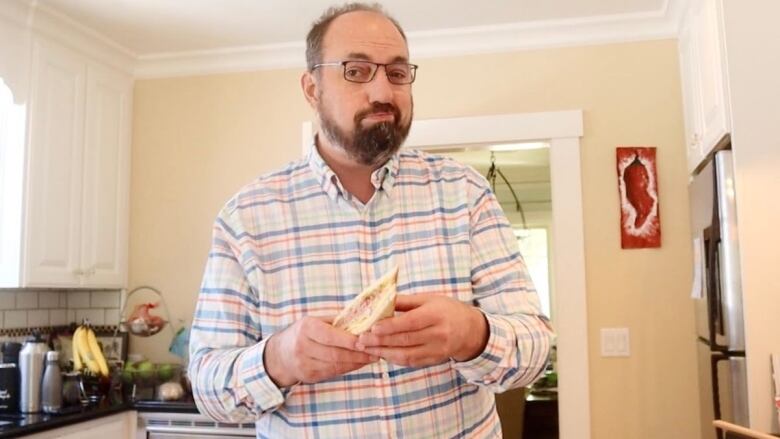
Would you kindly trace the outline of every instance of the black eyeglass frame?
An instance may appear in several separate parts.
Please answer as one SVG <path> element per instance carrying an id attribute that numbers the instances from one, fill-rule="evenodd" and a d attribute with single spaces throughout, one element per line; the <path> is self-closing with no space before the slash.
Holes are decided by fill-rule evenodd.
<path id="1" fill-rule="evenodd" d="M 398 85 L 411 85 L 416 79 L 416 71 L 419 65 L 402 62 L 384 63 L 379 63 L 363 60 L 347 60 L 343 61 L 315 64 L 311 69 L 312 72 L 319 67 L 330 67 L 341 66 L 343 69 L 343 77 L 346 81 L 356 83 L 369 83 L 375 79 L 379 67 L 384 67 L 386 77 L 391 84 Z M 369 79 L 365 81 L 358 81 L 348 78 L 346 73 L 348 63 L 360 63 L 369 64 L 374 66 L 373 72 Z M 405 65 L 409 67 L 409 69 L 411 80 L 408 82 L 397 82 L 387 74 L 387 66 L 391 66 L 393 65 Z"/>

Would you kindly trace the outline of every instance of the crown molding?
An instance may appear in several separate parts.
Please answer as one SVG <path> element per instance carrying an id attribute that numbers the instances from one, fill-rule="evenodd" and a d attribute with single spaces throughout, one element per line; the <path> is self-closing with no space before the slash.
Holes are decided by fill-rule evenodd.
<path id="1" fill-rule="evenodd" d="M 131 51 L 89 27 L 85 26 L 65 15 L 58 12 L 34 0 L 31 4 L 31 10 L 28 26 L 37 34 L 58 42 L 82 53 L 90 58 L 95 59 L 128 75 L 132 75 L 137 61 L 137 56 Z"/>
<path id="2" fill-rule="evenodd" d="M 658 11 L 561 20 L 549 20 L 533 22 L 412 32 L 407 33 L 411 55 L 416 59 L 458 56 L 574 46 L 592 45 L 677 38 L 684 14 L 690 0 L 666 0 Z M 138 55 L 103 35 L 34 0 L 0 1 L 0 15 L 28 25 L 38 32 L 69 45 L 87 54 L 97 55 L 104 62 L 139 79 L 203 75 L 249 71 L 295 68 L 304 68 L 305 47 L 303 42 L 297 42 L 196 51 Z"/>
<path id="3" fill-rule="evenodd" d="M 552 20 L 513 24 L 449 29 L 407 33 L 411 53 L 414 59 L 443 57 L 572 46 L 578 46 L 676 38 L 684 10 L 683 6 L 689 0 L 666 0 L 658 11 L 563 20 Z M 304 43 L 300 42 L 249 47 L 140 56 L 135 72 L 137 78 L 149 78 L 183 76 L 304 67 Z"/>
<path id="4" fill-rule="evenodd" d="M 31 0 L 15 0 L 11 1 L 7 0 L 5 1 L 0 1 L 0 18 L 4 18 L 20 26 L 26 26 L 31 18 L 32 8 Z"/>
<path id="5" fill-rule="evenodd" d="M 198 51 L 143 55 L 138 57 L 134 75 L 140 79 L 153 78 L 202 75 L 248 71 L 281 69 L 290 68 L 302 68 L 305 64 L 305 47 L 303 42 L 254 46 Z"/>
<path id="6" fill-rule="evenodd" d="M 409 41 L 410 49 L 415 58 L 429 58 L 552 48 L 607 44 L 677 38 L 682 12 L 679 5 L 688 0 L 666 0 L 662 8 L 657 11 L 561 20 L 551 20 L 501 25 L 439 30 L 427 32 L 410 33 Z"/>

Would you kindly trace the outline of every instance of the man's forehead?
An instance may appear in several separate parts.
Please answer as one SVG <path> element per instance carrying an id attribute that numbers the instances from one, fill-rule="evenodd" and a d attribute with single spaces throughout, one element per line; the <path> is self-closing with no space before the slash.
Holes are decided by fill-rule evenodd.
<path id="1" fill-rule="evenodd" d="M 368 11 L 355 11 L 340 16 L 333 20 L 325 34 L 323 41 L 323 53 L 324 57 L 335 56 L 346 58 L 350 55 L 357 55 L 353 59 L 364 59 L 376 61 L 375 57 L 380 56 L 385 58 L 389 57 L 394 61 L 408 60 L 408 50 L 406 42 L 400 32 L 390 20 L 380 14 Z"/>

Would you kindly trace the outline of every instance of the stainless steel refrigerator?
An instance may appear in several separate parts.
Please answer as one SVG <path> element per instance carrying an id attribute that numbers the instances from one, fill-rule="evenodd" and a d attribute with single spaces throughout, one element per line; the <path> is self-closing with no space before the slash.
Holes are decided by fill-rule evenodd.
<path id="1" fill-rule="evenodd" d="M 732 154 L 731 150 L 724 150 L 716 153 L 711 161 L 694 177 L 689 186 L 692 228 L 694 247 L 694 282 L 692 294 L 695 304 L 699 375 L 699 390 L 702 432 L 702 439 L 717 439 L 718 435 L 712 424 L 713 419 L 722 419 L 744 426 L 749 425 L 748 412 L 742 296 Z"/>

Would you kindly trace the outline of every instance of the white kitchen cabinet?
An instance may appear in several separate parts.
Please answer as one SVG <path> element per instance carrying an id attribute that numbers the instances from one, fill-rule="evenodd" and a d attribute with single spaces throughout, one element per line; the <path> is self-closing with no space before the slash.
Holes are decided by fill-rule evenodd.
<path id="1" fill-rule="evenodd" d="M 56 42 L 38 36 L 33 39 L 30 120 L 28 134 L 25 185 L 21 232 L 23 237 L 18 256 L 19 274 L 6 274 L 0 281 L 0 286 L 13 287 L 121 288 L 126 286 L 129 203 L 129 164 L 132 79 Z"/>
<path id="2" fill-rule="evenodd" d="M 27 208 L 24 215 L 26 228 L 22 262 L 23 286 L 79 286 L 80 248 L 82 173 L 82 158 L 84 139 L 84 126 L 85 78 L 86 74 L 85 63 L 72 51 L 36 38 L 33 48 L 33 67 L 31 121 L 29 136 L 27 176 Z"/>
<path id="3" fill-rule="evenodd" d="M 722 17 L 722 0 L 692 0 L 681 30 L 679 41 L 680 64 L 684 107 L 688 164 L 689 173 L 695 171 L 709 154 L 724 142 L 727 134 L 731 133 L 731 122 Z"/>
<path id="4" fill-rule="evenodd" d="M 126 283 L 128 243 L 130 158 L 132 81 L 123 75 L 96 63 L 89 63 L 87 70 L 87 101 L 83 166 L 81 252 L 82 285 L 93 287 L 124 287 Z"/>
<path id="5" fill-rule="evenodd" d="M 137 412 L 133 411 L 128 411 L 122 413 L 82 422 L 64 427 L 26 436 L 32 439 L 49 439 L 53 438 L 62 439 L 130 439 L 135 437 L 137 422 Z"/>

